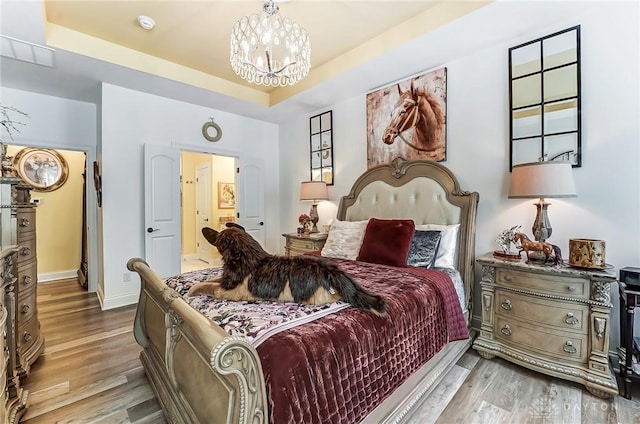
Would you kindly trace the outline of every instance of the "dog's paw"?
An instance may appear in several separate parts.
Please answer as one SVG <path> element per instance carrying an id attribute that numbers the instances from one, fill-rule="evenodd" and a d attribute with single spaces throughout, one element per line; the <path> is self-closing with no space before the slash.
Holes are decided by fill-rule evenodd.
<path id="1" fill-rule="evenodd" d="M 215 296 L 217 290 L 220 286 L 218 283 L 205 282 L 201 283 L 196 283 L 189 289 L 188 294 L 190 296 L 204 295 Z"/>

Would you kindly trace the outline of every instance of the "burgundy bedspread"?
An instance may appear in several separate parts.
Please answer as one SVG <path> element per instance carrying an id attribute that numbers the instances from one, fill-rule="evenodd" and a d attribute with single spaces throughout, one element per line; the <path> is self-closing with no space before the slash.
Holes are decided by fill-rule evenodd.
<path id="1" fill-rule="evenodd" d="M 365 288 L 382 296 L 388 304 L 389 314 L 385 319 L 351 307 L 309 323 L 272 336 L 257 348 L 265 375 L 270 406 L 271 424 L 291 423 L 358 423 L 412 374 L 433 356 L 449 341 L 468 338 L 468 332 L 457 296 L 449 277 L 442 272 L 416 268 L 398 268 L 345 260 L 333 259 Z"/>

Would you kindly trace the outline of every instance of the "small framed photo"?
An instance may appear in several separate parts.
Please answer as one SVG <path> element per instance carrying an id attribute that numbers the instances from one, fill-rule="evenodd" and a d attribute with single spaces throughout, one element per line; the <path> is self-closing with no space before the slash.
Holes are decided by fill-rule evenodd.
<path id="1" fill-rule="evenodd" d="M 66 181 L 68 177 L 68 166 L 64 158 L 56 151 L 51 149 L 31 148 L 25 148 L 17 153 L 13 160 L 13 164 L 14 168 L 20 177 L 36 191 L 44 192 L 53 191 L 61 187 Z"/>
<path id="2" fill-rule="evenodd" d="M 234 209 L 236 206 L 236 202 L 235 183 L 218 182 L 218 209 Z"/>

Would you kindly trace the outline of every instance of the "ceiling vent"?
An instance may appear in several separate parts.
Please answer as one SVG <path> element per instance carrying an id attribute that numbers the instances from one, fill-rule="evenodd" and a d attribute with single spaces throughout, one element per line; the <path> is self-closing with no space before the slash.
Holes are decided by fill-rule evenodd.
<path id="1" fill-rule="evenodd" d="M 0 55 L 4 57 L 44 66 L 50 67 L 54 68 L 54 49 L 25 41 L 20 40 L 15 38 L 0 34 Z"/>

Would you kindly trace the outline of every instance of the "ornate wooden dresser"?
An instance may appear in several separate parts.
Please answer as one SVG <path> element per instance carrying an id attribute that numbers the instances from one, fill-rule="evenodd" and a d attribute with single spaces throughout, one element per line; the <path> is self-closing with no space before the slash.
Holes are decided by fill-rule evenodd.
<path id="1" fill-rule="evenodd" d="M 28 396 L 28 392 L 21 387 L 29 373 L 31 365 L 42 353 L 44 346 L 44 338 L 41 332 L 37 311 L 37 284 L 36 223 L 35 209 L 30 200 L 30 186 L 23 184 L 21 178 L 7 177 L 0 177 L 0 247 L 3 252 L 15 250 L 15 254 L 5 261 L 2 277 L 5 289 L 4 305 L 7 312 L 6 325 L 7 329 L 6 344 L 8 357 L 7 366 L 7 375 L 8 403 L 11 409 L 8 422 L 16 422 L 25 411 Z"/>
<path id="2" fill-rule="evenodd" d="M 615 276 L 604 271 L 589 271 L 562 266 L 545 266 L 495 259 L 491 255 L 476 260 L 482 266 L 481 293 L 482 321 L 480 334 L 472 346 L 483 357 L 489 359 L 498 356 L 523 366 L 543 373 L 583 384 L 589 392 L 600 397 L 610 397 L 618 393 L 617 384 L 608 361 L 611 304 L 610 285 L 617 280 Z"/>

